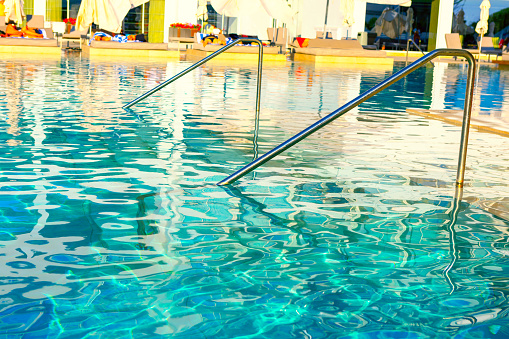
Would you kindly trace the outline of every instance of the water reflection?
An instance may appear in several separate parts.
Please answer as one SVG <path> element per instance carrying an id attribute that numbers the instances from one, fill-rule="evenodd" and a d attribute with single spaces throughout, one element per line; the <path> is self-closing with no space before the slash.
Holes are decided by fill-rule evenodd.
<path id="1" fill-rule="evenodd" d="M 423 108 L 431 104 L 435 75 L 425 68 L 399 86 L 396 99 L 385 99 L 391 91 L 328 127 L 256 172 L 256 181 L 247 180 L 225 190 L 214 183 L 253 158 L 255 140 L 263 152 L 320 117 L 318 113 L 333 110 L 386 76 L 388 71 L 307 68 L 296 63 L 285 68 L 269 68 L 264 81 L 264 100 L 257 134 L 253 134 L 256 118 L 254 114 L 255 67 L 240 65 L 226 72 L 223 65 L 205 66 L 128 112 L 121 110 L 121 105 L 165 78 L 185 68 L 186 64 L 113 64 L 65 58 L 59 62 L 37 64 L 21 61 L 14 69 L 0 68 L 4 90 L 17 80 L 18 93 L 9 93 L 0 108 L 6 122 L 0 126 L 0 136 L 6 140 L 31 140 L 4 148 L 0 184 L 1 222 L 0 245 L 4 260 L 0 260 L 0 334 L 5 336 L 78 337 L 90 336 L 207 337 L 314 337 L 347 336 L 354 332 L 367 335 L 476 336 L 507 335 L 507 222 L 469 202 L 456 203 L 451 188 L 457 161 L 457 141 L 448 139 L 451 126 L 404 115 L 400 109 L 410 101 Z M 508 141 L 498 136 L 472 134 L 472 162 L 467 174 L 467 195 L 507 195 L 509 191 L 505 177 Z M 34 87 L 45 88 L 40 100 L 25 96 Z M 395 102 L 392 113 L 386 109 L 391 100 Z M 412 88 L 408 97 L 398 92 Z M 14 112 L 18 121 L 8 120 Z M 35 86 L 22 86 L 32 80 Z"/>

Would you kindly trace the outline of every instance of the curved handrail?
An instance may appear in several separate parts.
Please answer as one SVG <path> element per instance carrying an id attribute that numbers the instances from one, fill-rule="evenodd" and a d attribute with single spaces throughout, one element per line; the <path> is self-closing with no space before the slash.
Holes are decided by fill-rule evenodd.
<path id="1" fill-rule="evenodd" d="M 313 124 L 296 135 L 282 143 L 278 146 L 221 181 L 217 185 L 227 185 L 232 183 L 297 143 L 362 103 L 417 69 L 424 65 L 431 60 L 439 56 L 459 56 L 467 59 L 469 66 L 465 100 L 460 146 L 460 150 L 457 175 L 456 180 L 456 185 L 462 188 L 464 181 L 464 177 L 469 130 L 470 120 L 472 105 L 472 100 L 475 78 L 475 60 L 471 53 L 465 50 L 443 49 L 437 49 L 420 58 L 408 66 L 402 69 L 391 76 L 336 110 Z"/>
<path id="2" fill-rule="evenodd" d="M 161 89 L 185 75 L 213 58 L 231 48 L 237 44 L 245 41 L 254 42 L 259 45 L 258 72 L 257 86 L 256 101 L 256 112 L 260 112 L 261 86 L 262 69 L 263 55 L 263 46 L 262 42 L 258 39 L 250 38 L 240 38 L 233 41 L 229 44 L 225 46 L 208 56 L 199 61 L 183 71 L 162 83 L 122 107 L 124 109 L 130 108 L 130 107 Z"/>

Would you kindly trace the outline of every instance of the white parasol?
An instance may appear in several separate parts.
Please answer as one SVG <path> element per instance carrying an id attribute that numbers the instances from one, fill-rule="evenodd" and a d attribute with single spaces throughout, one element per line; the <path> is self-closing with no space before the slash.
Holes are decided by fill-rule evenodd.
<path id="1" fill-rule="evenodd" d="M 247 1 L 245 0 L 210 0 L 210 2 L 215 11 L 219 14 L 230 17 L 238 17 L 239 15 L 242 4 L 242 2 Z"/>
<path id="2" fill-rule="evenodd" d="M 199 0 L 198 3 L 198 7 L 196 15 L 196 17 L 200 18 L 204 22 L 208 21 L 208 17 L 207 0 Z"/>
<path id="3" fill-rule="evenodd" d="M 388 8 L 386 8 L 382 13 L 380 17 L 376 20 L 374 28 L 373 27 L 372 32 L 376 32 L 377 36 L 380 36 L 382 33 L 392 39 L 396 38 L 407 29 L 407 19 L 405 15 L 399 14 L 395 11 Z"/>
<path id="4" fill-rule="evenodd" d="M 414 20 L 413 17 L 413 10 L 412 8 L 408 8 L 406 15 L 406 23 L 405 27 L 407 34 L 407 39 L 409 39 L 411 34 Z"/>
<path id="5" fill-rule="evenodd" d="M 25 16 L 23 8 L 24 3 L 23 0 L 5 0 L 4 4 L 5 8 L 5 22 L 7 23 L 10 21 L 14 21 L 18 26 L 22 25 L 23 21 L 23 19 Z"/>
<path id="6" fill-rule="evenodd" d="M 481 11 L 480 12 L 480 20 L 477 24 L 475 30 L 480 36 L 480 38 L 488 31 L 488 27 L 489 9 L 491 6 L 489 0 L 483 0 L 480 6 Z"/>
<path id="7" fill-rule="evenodd" d="M 343 23 L 345 26 L 349 27 L 353 25 L 355 23 L 354 18 L 354 7 L 355 5 L 354 0 L 341 0 L 341 10 L 344 16 Z"/>
<path id="8" fill-rule="evenodd" d="M 296 13 L 292 9 L 285 0 L 260 0 L 261 4 L 269 16 L 284 23 L 289 24 L 293 22 L 294 17 Z"/>
<path id="9" fill-rule="evenodd" d="M 456 17 L 456 24 L 453 28 L 453 32 L 458 33 L 462 35 L 470 34 L 474 32 L 474 29 L 471 27 L 466 25 L 464 17 L 465 14 L 462 8 L 458 13 Z"/>
<path id="10" fill-rule="evenodd" d="M 76 22 L 76 29 L 80 31 L 87 29 L 92 23 L 98 24 L 100 28 L 115 33 L 120 33 L 122 29 L 122 22 L 129 11 L 131 9 L 141 5 L 149 1 L 150 0 L 83 0 L 80 6 Z"/>

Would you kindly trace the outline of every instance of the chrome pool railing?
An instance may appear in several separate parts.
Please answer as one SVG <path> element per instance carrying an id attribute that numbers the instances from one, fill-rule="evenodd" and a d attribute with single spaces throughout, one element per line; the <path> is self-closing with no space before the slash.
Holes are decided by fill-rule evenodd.
<path id="1" fill-rule="evenodd" d="M 378 84 L 328 115 L 279 145 L 273 149 L 250 163 L 221 181 L 217 185 L 227 185 L 232 183 L 294 145 L 362 103 L 424 65 L 433 59 L 440 56 L 458 56 L 463 57 L 468 61 L 469 65 L 464 108 L 457 175 L 456 178 L 456 186 L 462 187 L 464 183 L 464 178 L 469 131 L 470 121 L 472 106 L 472 100 L 475 78 L 476 61 L 470 52 L 464 50 L 446 49 L 437 49 L 422 57 Z"/>
<path id="2" fill-rule="evenodd" d="M 259 47 L 258 58 L 258 76 L 257 81 L 256 104 L 256 112 L 260 112 L 261 90 L 262 67 L 263 57 L 263 46 L 262 42 L 258 39 L 250 38 L 240 38 L 235 40 L 208 56 L 197 62 L 183 71 L 162 83 L 122 107 L 123 109 L 127 109 L 173 82 L 195 69 L 210 60 L 224 52 L 233 47 L 237 44 L 241 42 L 252 42 L 257 43 Z"/>
<path id="3" fill-rule="evenodd" d="M 407 39 L 406 55 L 406 59 L 405 66 L 409 65 L 408 64 L 408 59 L 410 43 L 411 41 L 412 43 L 422 54 L 424 56 L 425 54 L 421 49 L 415 42 L 413 39 Z M 433 65 L 434 65 L 432 61 L 430 59 L 430 63 Z"/>

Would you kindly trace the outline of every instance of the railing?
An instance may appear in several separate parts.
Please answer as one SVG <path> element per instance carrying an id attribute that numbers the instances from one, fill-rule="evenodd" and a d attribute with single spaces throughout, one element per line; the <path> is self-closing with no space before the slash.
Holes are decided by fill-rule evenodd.
<path id="1" fill-rule="evenodd" d="M 256 112 L 260 112 L 261 86 L 262 71 L 263 53 L 263 46 L 261 41 L 257 39 L 249 38 L 239 38 L 208 56 L 204 58 L 178 74 L 169 79 L 147 92 L 140 96 L 134 100 L 123 106 L 123 109 L 127 109 L 163 88 L 173 82 L 210 60 L 222 53 L 233 47 L 237 44 L 241 42 L 254 42 L 259 45 L 258 62 L 258 75 L 257 82 L 256 105 Z"/>
<path id="2" fill-rule="evenodd" d="M 406 66 L 408 65 L 408 59 L 410 43 L 411 41 L 412 43 L 422 54 L 424 56 L 425 54 L 421 49 L 415 42 L 413 39 L 407 39 L 406 57 L 405 67 Z M 432 61 L 430 59 L 430 63 L 433 65 L 434 65 Z"/>
<path id="3" fill-rule="evenodd" d="M 227 185 L 232 183 L 294 145 L 349 111 L 419 68 L 438 56 L 457 56 L 464 57 L 469 63 L 468 77 L 467 81 L 460 147 L 458 166 L 456 181 L 456 186 L 463 187 L 470 121 L 472 105 L 472 97 L 474 88 L 476 63 L 474 57 L 467 51 L 463 50 L 441 49 L 437 49 L 427 54 L 370 89 L 315 123 L 260 157 L 218 183 L 218 185 Z"/>

